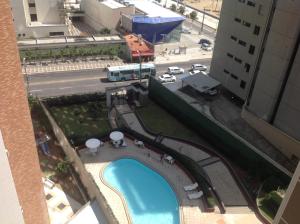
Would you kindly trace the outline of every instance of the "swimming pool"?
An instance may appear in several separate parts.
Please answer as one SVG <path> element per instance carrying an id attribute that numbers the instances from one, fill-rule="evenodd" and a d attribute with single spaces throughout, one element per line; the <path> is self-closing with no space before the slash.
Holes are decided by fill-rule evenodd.
<path id="1" fill-rule="evenodd" d="M 133 224 L 179 224 L 179 207 L 176 195 L 166 180 L 160 175 L 137 160 L 127 158 L 125 159 L 121 159 L 110 163 L 105 169 L 103 173 L 104 180 L 112 187 L 122 194 L 125 199 Z"/>

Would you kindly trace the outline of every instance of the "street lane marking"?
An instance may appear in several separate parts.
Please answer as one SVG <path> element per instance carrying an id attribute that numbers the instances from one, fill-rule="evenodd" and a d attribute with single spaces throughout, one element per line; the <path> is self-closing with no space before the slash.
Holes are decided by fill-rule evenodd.
<path id="1" fill-rule="evenodd" d="M 33 86 L 39 85 L 50 84 L 62 83 L 69 82 L 78 82 L 82 81 L 95 80 L 99 80 L 102 78 L 99 76 L 95 77 L 85 78 L 72 79 L 68 79 L 60 80 L 53 81 L 37 82 L 30 82 L 30 85 Z"/>

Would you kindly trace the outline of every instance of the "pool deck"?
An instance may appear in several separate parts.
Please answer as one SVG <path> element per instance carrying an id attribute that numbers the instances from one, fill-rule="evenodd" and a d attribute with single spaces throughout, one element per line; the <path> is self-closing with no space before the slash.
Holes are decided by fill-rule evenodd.
<path id="1" fill-rule="evenodd" d="M 112 147 L 109 143 L 105 143 L 98 154 L 94 156 L 88 153 L 87 149 L 80 150 L 80 157 L 86 169 L 92 176 L 97 186 L 107 201 L 119 223 L 125 224 L 131 222 L 124 198 L 117 192 L 106 184 L 102 177 L 102 173 L 104 169 L 110 162 L 121 158 L 128 157 L 136 159 L 157 172 L 165 178 L 173 189 L 177 196 L 178 201 L 180 205 L 180 224 L 192 224 L 199 223 L 199 220 L 203 219 L 203 215 L 202 211 L 204 211 L 203 203 L 201 199 L 189 200 L 186 193 L 182 187 L 192 184 L 192 180 L 175 164 L 171 165 L 164 161 L 161 161 L 159 154 L 146 148 L 140 148 L 134 145 L 133 141 L 127 138 L 125 140 L 128 146 L 125 148 L 121 148 L 117 149 Z"/>

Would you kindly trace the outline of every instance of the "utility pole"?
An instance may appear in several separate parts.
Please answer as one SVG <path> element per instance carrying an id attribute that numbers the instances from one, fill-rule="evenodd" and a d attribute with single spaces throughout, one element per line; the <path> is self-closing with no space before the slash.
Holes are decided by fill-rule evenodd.
<path id="1" fill-rule="evenodd" d="M 24 57 L 23 59 L 24 73 L 26 81 L 26 85 L 27 89 L 26 87 L 27 91 L 27 95 L 29 92 L 29 83 L 28 76 L 26 68 L 26 58 Z"/>
<path id="2" fill-rule="evenodd" d="M 141 71 L 142 73 L 142 66 L 141 55 L 139 50 L 137 50 L 137 51 L 139 55 L 139 80 L 141 84 L 142 75 Z"/>
<path id="3" fill-rule="evenodd" d="M 201 33 L 203 30 L 204 23 L 205 15 L 205 9 L 204 7 L 202 20 L 201 27 Z"/>

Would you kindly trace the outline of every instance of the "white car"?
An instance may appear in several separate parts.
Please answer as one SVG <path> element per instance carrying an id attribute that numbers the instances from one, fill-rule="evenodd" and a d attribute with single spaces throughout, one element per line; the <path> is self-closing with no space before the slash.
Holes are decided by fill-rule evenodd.
<path id="1" fill-rule="evenodd" d="M 193 64 L 192 66 L 192 70 L 206 71 L 207 70 L 207 66 L 206 66 L 202 64 Z"/>
<path id="2" fill-rule="evenodd" d="M 176 77 L 174 75 L 166 74 L 162 74 L 164 75 L 160 75 L 158 78 L 161 83 L 168 82 L 176 82 Z"/>
<path id="3" fill-rule="evenodd" d="M 184 73 L 184 69 L 182 68 L 177 67 L 173 66 L 175 67 L 169 67 L 168 69 L 168 73 L 174 75 L 179 74 L 183 74 Z"/>
<path id="4" fill-rule="evenodd" d="M 212 49 L 213 49 L 211 45 L 206 43 L 203 43 L 201 46 L 202 49 L 206 51 L 212 51 Z"/>
<path id="5" fill-rule="evenodd" d="M 191 75 L 199 74 L 208 75 L 208 73 L 204 71 L 197 70 L 193 70 L 188 73 Z"/>

